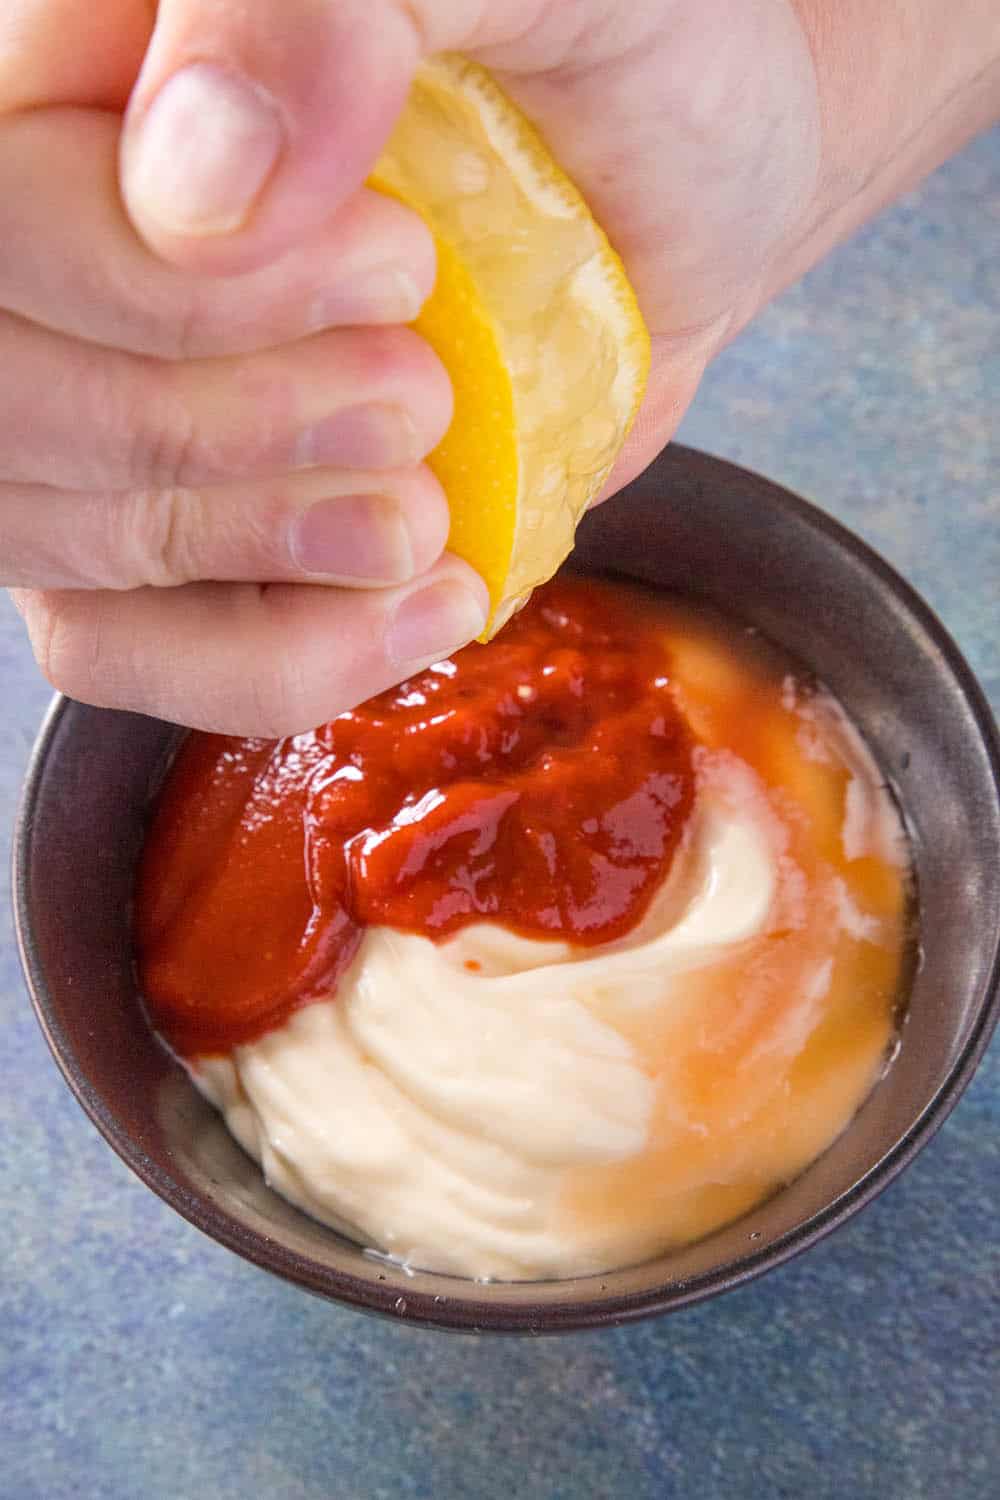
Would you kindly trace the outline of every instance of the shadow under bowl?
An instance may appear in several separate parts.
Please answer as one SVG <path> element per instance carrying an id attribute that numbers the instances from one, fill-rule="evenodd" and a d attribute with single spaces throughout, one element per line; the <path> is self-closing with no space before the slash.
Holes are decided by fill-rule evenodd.
<path id="1" fill-rule="evenodd" d="M 842 1136 L 797 1179 L 747 1216 L 688 1247 L 613 1274 L 551 1282 L 481 1284 L 449 1276 L 408 1272 L 373 1257 L 279 1199 L 147 1027 L 136 996 L 130 931 L 133 876 L 150 799 L 180 735 L 172 724 L 56 699 L 42 729 L 28 772 L 15 841 L 15 903 L 21 955 L 38 1018 L 64 1078 L 89 1116 L 122 1159 L 172 1207 L 206 1233 L 256 1264 L 329 1299 L 417 1324 L 463 1330 L 545 1333 L 615 1324 L 688 1305 L 740 1284 L 807 1248 L 874 1198 L 931 1137 L 968 1083 L 996 1021 L 1000 992 L 1000 747 L 991 714 L 968 666 L 934 615 L 898 576 L 859 540 L 813 507 L 760 477 L 675 444 L 625 492 L 589 515 L 580 531 L 574 566 L 619 574 L 706 600 L 785 648 L 832 689 L 859 726 L 905 813 L 915 870 L 920 946 L 896 1060 Z"/>

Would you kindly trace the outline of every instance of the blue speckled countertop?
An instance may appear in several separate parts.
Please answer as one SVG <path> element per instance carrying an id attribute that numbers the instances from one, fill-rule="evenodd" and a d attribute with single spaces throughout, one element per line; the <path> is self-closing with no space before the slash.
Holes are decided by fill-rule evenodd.
<path id="1" fill-rule="evenodd" d="M 202 1237 L 131 1177 L 84 1118 L 51 1063 L 22 987 L 6 904 L 0 919 L 0 1113 L 4 1144 L 0 1159 L 0 1495 L 16 1500 L 375 1500 L 405 1497 L 546 1500 L 880 1497 L 884 1500 L 993 1500 L 1000 1483 L 1000 1132 L 1000 1050 L 996 1045 L 944 1131 L 893 1188 L 850 1225 L 788 1267 L 704 1307 L 624 1330 L 534 1341 L 461 1338 L 385 1324 L 308 1299 Z M 689 443 L 736 459 L 815 499 L 864 535 L 918 585 L 952 630 L 1000 709 L 1000 133 L 976 144 L 774 306 L 712 369 L 681 434 Z M 34 670 L 14 610 L 0 608 L 0 660 L 5 708 L 0 733 L 0 823 L 7 838 L 25 758 L 49 694 Z"/>

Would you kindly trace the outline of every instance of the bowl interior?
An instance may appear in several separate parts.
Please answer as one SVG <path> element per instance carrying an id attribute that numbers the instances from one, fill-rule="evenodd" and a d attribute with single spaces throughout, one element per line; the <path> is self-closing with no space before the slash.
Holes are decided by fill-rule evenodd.
<path id="1" fill-rule="evenodd" d="M 725 463 L 674 445 L 624 494 L 589 515 L 581 531 L 574 565 L 624 575 L 705 598 L 785 647 L 828 684 L 857 722 L 905 811 L 915 862 L 922 941 L 897 1059 L 845 1133 L 799 1179 L 743 1219 L 690 1247 L 634 1268 L 562 1282 L 482 1285 L 451 1277 L 405 1272 L 370 1256 L 280 1200 L 148 1030 L 136 1000 L 130 941 L 131 884 L 149 799 L 179 738 L 177 729 L 155 720 L 57 701 L 35 751 L 15 842 L 15 888 L 22 955 L 39 1018 L 66 1079 L 109 1143 L 154 1190 L 207 1233 L 265 1267 L 325 1296 L 440 1327 L 544 1331 L 611 1323 L 689 1302 L 743 1281 L 803 1248 L 877 1192 L 929 1137 L 967 1082 L 995 1021 L 1000 960 L 1000 767 L 995 726 L 970 672 L 937 621 L 890 569 L 838 525 L 780 488 Z"/>

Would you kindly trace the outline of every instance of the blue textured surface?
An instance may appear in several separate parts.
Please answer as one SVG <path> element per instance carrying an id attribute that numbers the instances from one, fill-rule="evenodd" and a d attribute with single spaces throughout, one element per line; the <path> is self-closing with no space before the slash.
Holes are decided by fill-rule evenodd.
<path id="1" fill-rule="evenodd" d="M 945 1130 L 887 1195 L 820 1247 L 757 1284 L 688 1313 L 626 1330 L 537 1341 L 462 1339 L 378 1323 L 306 1298 L 204 1239 L 135 1181 L 95 1134 L 61 1083 L 27 1005 L 5 910 L 0 919 L 2 1306 L 0 1310 L 0 1494 L 21 1500 L 188 1500 L 378 1500 L 382 1497 L 585 1500 L 591 1497 L 883 1497 L 887 1500 L 986 1500 L 999 1492 L 1000 1433 L 994 1412 L 1000 1371 L 999 1063 L 996 1045 Z M 948 623 L 1000 709 L 1000 436 L 1000 135 L 979 142 L 770 309 L 712 370 L 681 434 L 690 443 L 739 460 L 814 498 L 863 534 L 915 582 Z M 0 822 L 9 829 L 23 763 L 49 693 L 35 674 L 13 610 L 0 609 L 0 659 L 5 705 L 0 737 Z"/>

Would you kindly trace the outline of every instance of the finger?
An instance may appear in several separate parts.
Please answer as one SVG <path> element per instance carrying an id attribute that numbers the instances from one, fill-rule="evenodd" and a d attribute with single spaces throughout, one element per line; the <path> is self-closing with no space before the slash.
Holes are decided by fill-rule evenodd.
<path id="1" fill-rule="evenodd" d="M 400 589 L 360 592 L 292 585 L 193 584 L 180 589 L 145 589 L 123 594 L 74 591 L 21 594 L 19 601 L 40 666 L 56 688 L 85 702 L 135 710 L 193 726 L 233 734 L 274 737 L 311 728 L 458 648 L 482 630 L 487 610 L 486 587 L 465 564 L 448 555 L 418 581 Z"/>
<path id="2" fill-rule="evenodd" d="M 427 468 L 373 473 L 315 470 L 285 479 L 196 490 L 177 488 L 129 493 L 80 493 L 35 486 L 0 485 L 0 533 L 4 540 L 0 577 L 4 587 L 129 590 L 149 585 L 174 586 L 200 580 L 312 582 L 362 588 L 400 584 L 428 570 L 444 550 L 450 521 L 442 487 Z"/>
<path id="3" fill-rule="evenodd" d="M 298 248 L 262 272 L 232 279 L 187 277 L 161 262 L 139 243 L 121 208 L 114 181 L 115 128 L 109 116 L 77 112 L 31 115 L 6 123 L 0 134 L 0 304 L 34 320 L 95 342 L 167 358 L 232 353 L 286 342 L 330 325 L 410 321 L 430 292 L 434 277 L 434 241 L 417 215 L 378 194 L 362 191 L 309 246 Z"/>
<path id="4" fill-rule="evenodd" d="M 0 12 L 0 113 L 57 105 L 85 105 L 107 110 L 123 110 L 139 68 L 153 27 L 153 6 L 146 0 L 100 0 L 100 4 L 81 4 L 81 0 L 4 0 Z"/>
<path id="5" fill-rule="evenodd" d="M 374 469 L 413 466 L 443 437 L 451 417 L 451 387 L 442 365 L 422 339 L 406 328 L 337 330 L 246 358 L 167 363 L 84 344 L 0 313 L 0 475 L 9 482 L 24 481 L 77 490 L 207 485 L 319 467 Z"/>
<path id="6" fill-rule="evenodd" d="M 165 358 L 218 356 L 278 345 L 333 325 L 410 322 L 432 289 L 435 271 L 434 240 L 419 217 L 398 203 L 366 190 L 354 196 L 338 216 L 272 266 L 244 277 L 223 279 L 184 274 L 166 264 L 139 240 L 122 207 L 116 182 L 117 120 L 94 110 L 37 111 L 0 124 L 0 306 L 54 329 L 109 346 Z"/>

